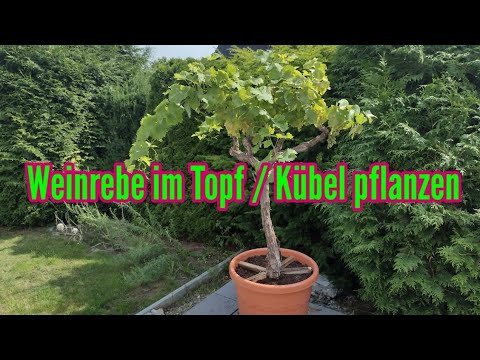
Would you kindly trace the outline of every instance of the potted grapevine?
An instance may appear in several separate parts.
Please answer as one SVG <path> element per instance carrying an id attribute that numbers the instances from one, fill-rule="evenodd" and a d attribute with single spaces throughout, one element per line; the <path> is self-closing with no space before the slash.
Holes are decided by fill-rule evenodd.
<path id="1" fill-rule="evenodd" d="M 299 154 L 323 142 L 333 145 L 340 131 L 348 129 L 353 136 L 361 131 L 364 123 L 374 118 L 370 112 L 362 112 L 357 105 L 351 105 L 345 100 L 341 100 L 334 105 L 328 106 L 322 97 L 329 88 L 325 65 L 315 59 L 305 62 L 301 67 L 293 66 L 294 56 L 262 51 L 257 51 L 255 57 L 258 67 L 255 76 L 241 72 L 232 63 L 218 62 L 224 66 L 206 67 L 202 62 L 190 63 L 187 70 L 174 75 L 176 82 L 164 93 L 168 96 L 157 106 L 154 113 L 143 118 L 126 164 L 131 171 L 139 162 L 149 162 L 149 153 L 152 146 L 151 139 L 161 141 L 170 127 L 183 121 L 185 112 L 190 119 L 192 112 L 204 114 L 205 118 L 194 135 L 201 139 L 224 128 L 232 140 L 230 155 L 257 170 L 262 163 L 291 162 Z M 240 254 L 231 261 L 229 269 L 231 277 L 236 285 L 240 314 L 306 314 L 312 286 L 318 276 L 319 271 L 315 261 L 306 255 L 293 250 L 280 248 L 277 239 L 270 215 L 270 195 L 268 181 L 260 197 L 262 224 L 267 247 L 250 250 Z M 289 130 L 295 128 L 299 130 L 307 126 L 315 126 L 319 132 L 313 139 L 296 145 L 294 137 Z M 269 155 L 260 160 L 257 156 L 260 149 L 269 149 Z M 215 63 L 216 55 L 210 58 Z"/>

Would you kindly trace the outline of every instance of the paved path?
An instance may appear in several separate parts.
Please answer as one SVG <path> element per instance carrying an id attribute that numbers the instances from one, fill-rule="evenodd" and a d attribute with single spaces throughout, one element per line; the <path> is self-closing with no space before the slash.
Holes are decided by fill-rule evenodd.
<path id="1" fill-rule="evenodd" d="M 238 315 L 238 307 L 235 287 L 232 281 L 230 281 L 225 285 L 214 293 L 210 295 L 192 308 L 184 313 L 184 315 Z M 310 303 L 309 315 L 344 315 L 341 313 L 323 306 Z"/>

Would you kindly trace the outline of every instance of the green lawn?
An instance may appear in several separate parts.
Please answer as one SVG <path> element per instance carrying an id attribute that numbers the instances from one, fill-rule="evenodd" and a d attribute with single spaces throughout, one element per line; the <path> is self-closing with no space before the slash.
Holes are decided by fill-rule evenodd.
<path id="1" fill-rule="evenodd" d="M 167 254 L 169 261 L 167 265 L 159 267 L 158 257 L 147 263 L 133 263 L 123 255 L 114 254 L 107 252 L 93 252 L 89 246 L 69 241 L 65 237 L 52 235 L 46 228 L 21 231 L 6 231 L 0 227 L 0 314 L 133 314 L 157 300 L 185 282 L 201 273 L 227 256 L 225 252 L 203 246 L 188 246 L 184 255 L 180 256 Z"/>

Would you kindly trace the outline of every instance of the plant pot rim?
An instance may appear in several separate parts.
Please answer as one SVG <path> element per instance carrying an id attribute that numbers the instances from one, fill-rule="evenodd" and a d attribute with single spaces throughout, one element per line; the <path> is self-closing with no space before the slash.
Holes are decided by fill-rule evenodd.
<path id="1" fill-rule="evenodd" d="M 282 294 L 299 291 L 311 287 L 318 277 L 319 273 L 319 268 L 315 261 L 310 257 L 298 251 L 284 248 L 280 248 L 281 254 L 285 256 L 292 256 L 299 262 L 305 263 L 313 269 L 313 273 L 306 279 L 296 283 L 285 285 L 281 285 L 263 284 L 255 283 L 242 277 L 236 273 L 235 269 L 239 261 L 243 261 L 252 256 L 266 255 L 268 250 L 265 246 L 264 248 L 258 248 L 245 251 L 237 255 L 230 261 L 229 268 L 230 277 L 237 286 L 247 287 L 256 291 L 261 292 Z"/>

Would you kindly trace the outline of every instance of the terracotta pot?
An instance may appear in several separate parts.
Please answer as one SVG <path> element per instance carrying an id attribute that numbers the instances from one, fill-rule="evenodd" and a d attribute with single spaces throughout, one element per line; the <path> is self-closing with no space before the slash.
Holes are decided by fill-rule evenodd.
<path id="1" fill-rule="evenodd" d="M 229 266 L 229 270 L 230 276 L 234 283 L 236 288 L 240 315 L 306 315 L 308 312 L 308 306 L 311 293 L 312 287 L 319 274 L 319 270 L 317 265 L 313 259 L 306 255 L 297 251 L 281 248 L 281 254 L 286 257 L 292 256 L 301 263 L 311 267 L 314 273 L 308 278 L 298 283 L 286 285 L 272 285 L 255 283 L 243 278 L 236 273 L 235 268 L 240 261 L 244 261 L 253 256 L 267 255 L 267 248 L 257 248 L 241 253 L 232 259 Z"/>

